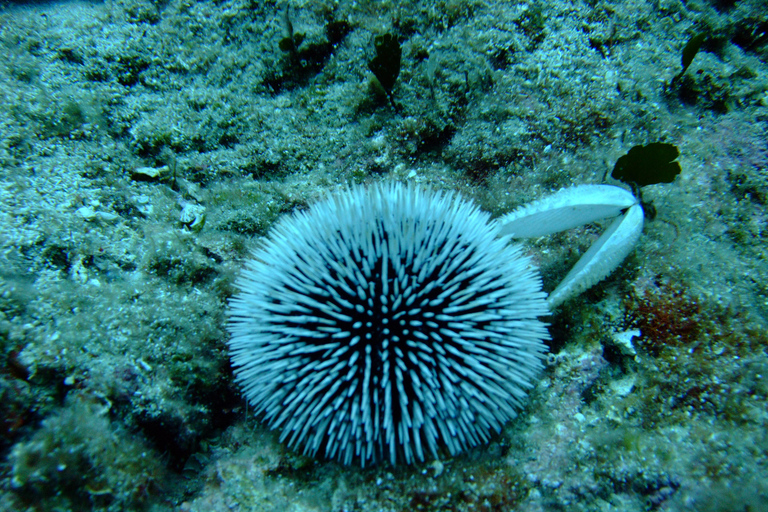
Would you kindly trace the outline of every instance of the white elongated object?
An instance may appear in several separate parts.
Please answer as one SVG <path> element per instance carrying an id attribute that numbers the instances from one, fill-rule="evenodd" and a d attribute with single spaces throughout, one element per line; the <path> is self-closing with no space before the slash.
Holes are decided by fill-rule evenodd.
<path id="1" fill-rule="evenodd" d="M 501 234 L 514 238 L 537 237 L 565 230 L 602 219 L 624 215 L 616 219 L 606 231 L 589 249 L 548 297 L 547 304 L 551 310 L 567 299 L 581 293 L 609 275 L 630 252 L 638 240 L 642 231 L 644 214 L 638 200 L 630 191 L 611 185 L 583 185 L 561 190 L 552 195 L 520 208 L 501 218 Z"/>
<path id="2" fill-rule="evenodd" d="M 637 243 L 642 231 L 644 216 L 641 204 L 635 204 L 628 209 L 624 216 L 617 218 L 606 231 L 589 249 L 581 258 L 556 288 L 548 295 L 547 304 L 551 310 L 567 299 L 584 291 L 608 276 L 625 258 Z"/>
<path id="3" fill-rule="evenodd" d="M 599 220 L 614 217 L 638 202 L 632 193 L 622 188 L 610 185 L 582 185 L 563 189 L 551 195 L 522 207 L 500 218 L 501 227 L 500 235 L 508 235 L 514 238 L 525 238 L 542 236 L 569 229 Z"/>

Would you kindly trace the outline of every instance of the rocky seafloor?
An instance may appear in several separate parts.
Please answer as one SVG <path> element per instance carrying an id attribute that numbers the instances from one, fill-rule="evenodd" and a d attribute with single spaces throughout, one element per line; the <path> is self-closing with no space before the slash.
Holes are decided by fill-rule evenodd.
<path id="1" fill-rule="evenodd" d="M 253 0 L 110 0 L 103 2 L 4 2 L 0 11 L 0 511 L 138 510 L 497 511 L 762 511 L 768 501 L 768 167 L 768 28 L 760 0 L 503 1 L 499 0 L 261 2 Z M 565 186 L 614 181 L 609 176 L 615 162 L 633 146 L 662 141 L 679 147 L 682 172 L 674 182 L 643 187 L 643 199 L 657 210 L 633 253 L 607 280 L 557 309 L 551 317 L 548 364 L 524 411 L 487 445 L 413 466 L 356 468 L 302 456 L 288 449 L 249 412 L 232 377 L 226 346 L 226 303 L 243 262 L 276 220 L 350 185 L 392 180 L 459 192 L 496 216 Z M 594 224 L 525 243 L 550 291 L 599 234 L 605 225 Z M 403 50 L 399 73 L 389 95 L 369 69 L 377 36 L 391 34 Z M 682 76 L 683 48 L 698 37 L 700 48 Z"/>

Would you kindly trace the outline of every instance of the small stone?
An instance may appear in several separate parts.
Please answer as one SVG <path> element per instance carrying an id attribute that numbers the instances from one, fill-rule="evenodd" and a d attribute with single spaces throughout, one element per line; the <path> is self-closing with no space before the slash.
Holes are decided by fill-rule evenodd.
<path id="1" fill-rule="evenodd" d="M 626 377 L 615 381 L 610 383 L 610 388 L 612 392 L 616 395 L 620 397 L 624 397 L 628 395 L 633 389 L 635 384 L 636 379 L 634 375 L 630 375 Z"/>
<path id="2" fill-rule="evenodd" d="M 131 177 L 134 181 L 156 181 L 160 179 L 162 175 L 168 171 L 168 166 L 163 166 L 158 168 L 146 167 L 140 167 L 136 169 L 132 172 Z"/>
<path id="3" fill-rule="evenodd" d="M 641 332 L 638 328 L 617 333 L 613 333 L 612 338 L 616 346 L 623 355 L 628 356 L 636 356 L 636 351 L 633 346 L 632 342 L 632 338 L 641 336 Z"/>
<path id="4" fill-rule="evenodd" d="M 202 201 L 202 195 L 200 189 L 198 185 L 187 180 L 182 178 L 177 178 L 176 183 L 179 188 L 179 190 L 183 195 L 196 199 L 194 200 Z"/>
<path id="5" fill-rule="evenodd" d="M 75 214 L 83 219 L 87 221 L 93 221 L 96 217 L 96 213 L 93 207 L 89 206 L 84 206 L 76 210 Z"/>
<path id="6" fill-rule="evenodd" d="M 140 213 L 146 217 L 148 217 L 152 214 L 154 209 L 152 203 L 151 205 L 149 196 L 145 195 L 139 195 L 132 198 L 135 206 Z"/>
<path id="7" fill-rule="evenodd" d="M 202 228 L 205 222 L 205 207 L 191 203 L 188 203 L 183 206 L 179 221 L 191 231 L 195 232 L 199 232 Z"/>
<path id="8" fill-rule="evenodd" d="M 72 279 L 76 282 L 82 284 L 87 283 L 89 279 L 88 272 L 83 262 L 83 257 L 80 257 L 72 266 L 70 270 L 70 274 Z"/>
<path id="9" fill-rule="evenodd" d="M 113 222 L 119 219 L 119 215 L 113 213 L 103 212 L 96 212 L 96 216 L 100 221 L 109 222 Z"/>

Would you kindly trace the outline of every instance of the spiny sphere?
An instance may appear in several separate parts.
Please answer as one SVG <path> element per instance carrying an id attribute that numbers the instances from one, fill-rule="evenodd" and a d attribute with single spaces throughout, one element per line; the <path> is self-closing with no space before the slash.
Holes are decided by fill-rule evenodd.
<path id="1" fill-rule="evenodd" d="M 348 464 L 411 463 L 446 449 L 451 455 L 484 442 L 517 413 L 542 366 L 547 330 L 537 318 L 547 312 L 539 275 L 519 249 L 496 236 L 500 228 L 482 210 L 453 194 L 433 192 L 398 184 L 351 188 L 279 223 L 246 266 L 235 286 L 240 290 L 231 300 L 229 313 L 230 349 L 236 377 L 247 399 L 271 427 L 281 429 L 281 440 L 311 456 L 320 455 Z"/>

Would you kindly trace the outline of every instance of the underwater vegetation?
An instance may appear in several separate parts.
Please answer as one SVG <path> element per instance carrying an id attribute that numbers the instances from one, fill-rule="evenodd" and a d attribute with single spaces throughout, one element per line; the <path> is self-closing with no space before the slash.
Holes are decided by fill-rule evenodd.
<path id="1" fill-rule="evenodd" d="M 681 166 L 676 160 L 680 154 L 678 148 L 672 144 L 657 142 L 642 146 L 638 145 L 631 148 L 627 154 L 618 159 L 611 173 L 611 177 L 621 181 L 635 188 L 661 183 L 672 183 L 681 171 Z"/>
<path id="2" fill-rule="evenodd" d="M 392 106 L 398 112 L 399 108 L 395 103 L 392 91 L 401 68 L 401 57 L 402 51 L 399 43 L 394 35 L 388 33 L 374 37 L 374 44 L 376 55 L 373 59 L 369 61 L 368 66 L 375 76 L 387 95 Z"/>
<path id="3" fill-rule="evenodd" d="M 74 509 L 81 510 L 124 510 L 140 507 L 160 493 L 166 470 L 158 453 L 146 445 L 133 439 L 129 434 L 111 423 L 107 416 L 108 408 L 95 397 L 71 393 L 65 406 L 59 411 L 43 420 L 41 426 L 30 439 L 15 445 L 8 458 L 11 468 L 10 483 L 23 505 L 38 510 Z"/>

